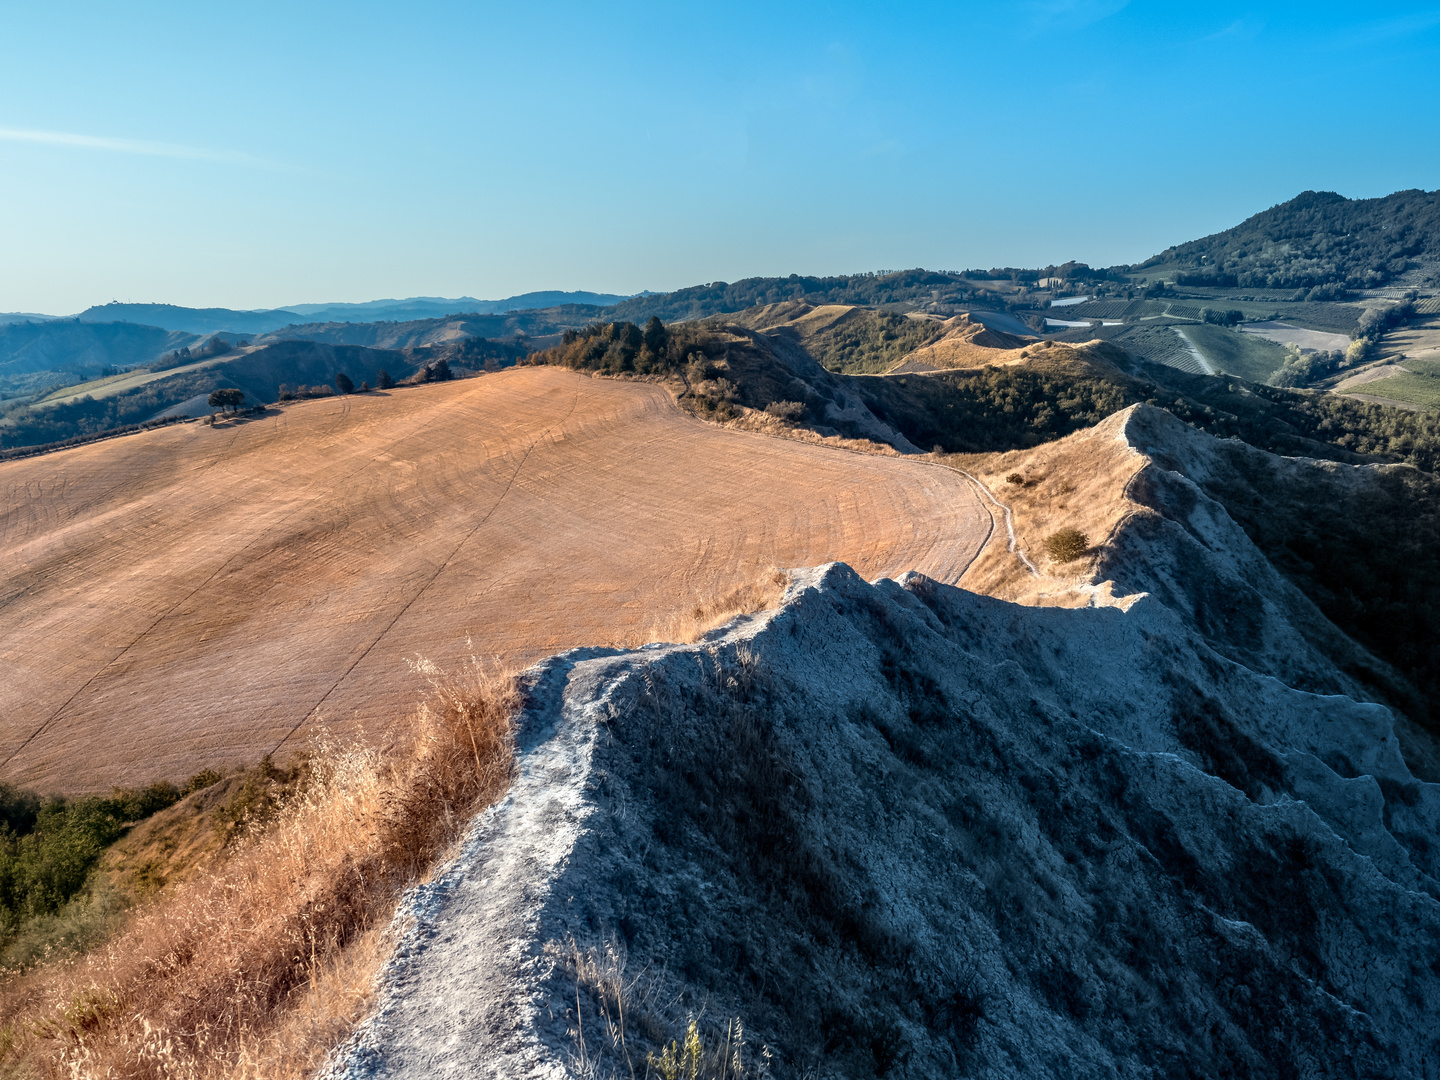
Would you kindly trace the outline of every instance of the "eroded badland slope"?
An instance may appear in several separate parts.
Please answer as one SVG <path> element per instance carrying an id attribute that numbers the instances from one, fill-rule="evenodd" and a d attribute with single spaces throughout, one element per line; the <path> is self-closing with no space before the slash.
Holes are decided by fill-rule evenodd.
<path id="1" fill-rule="evenodd" d="M 831 451 L 699 423 L 656 386 L 593 379 L 554 368 L 526 367 L 473 380 L 294 404 L 252 421 L 214 427 L 186 425 L 0 465 L 0 670 L 0 755 L 4 780 L 76 791 L 251 762 L 289 738 L 303 740 L 315 727 L 377 731 L 407 714 L 423 681 L 405 663 L 420 656 L 452 669 L 470 654 L 525 664 L 572 645 L 642 640 L 675 611 L 781 567 L 844 559 L 871 576 L 918 568 L 940 580 L 957 581 L 992 529 L 991 516 L 964 477 L 916 462 Z"/>
<path id="2" fill-rule="evenodd" d="M 1059 443 L 989 463 L 996 491 L 1014 491 L 1015 553 L 992 544 L 972 571 L 1003 600 L 910 574 L 869 584 L 844 565 L 798 571 L 780 609 L 744 618 L 700 645 L 570 651 L 528 672 L 516 780 L 506 799 L 476 822 L 460 856 L 410 899 L 376 1014 L 334 1060 L 337 1075 L 360 1076 L 639 1076 L 694 1016 L 703 1056 L 734 1051 L 734 1017 L 744 1021 L 746 1075 L 840 1076 L 1435 1076 L 1440 1069 L 1440 788 L 1423 767 L 1434 742 L 1378 701 L 1364 674 L 1377 664 L 1276 571 L 1206 486 L 1244 466 L 1235 449 L 1142 405 Z M 1040 559 L 1037 542 L 1060 519 L 1090 531 L 1092 551 L 1064 567 Z M 1321 468 L 1338 484 L 1370 484 L 1374 469 L 1264 457 L 1272 474 Z"/>

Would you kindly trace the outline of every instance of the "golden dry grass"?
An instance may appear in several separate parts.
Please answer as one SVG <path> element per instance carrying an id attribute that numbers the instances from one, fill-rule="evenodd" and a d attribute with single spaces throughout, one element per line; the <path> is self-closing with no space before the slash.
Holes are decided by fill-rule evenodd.
<path id="1" fill-rule="evenodd" d="M 371 395 L 305 401 L 218 428 L 186 424 L 0 466 L 0 763 L 0 778 L 29 786 L 82 793 L 252 764 L 278 745 L 280 759 L 318 728 L 379 738 L 422 689 L 404 661 L 419 654 L 451 668 L 463 662 L 462 641 L 519 668 L 565 648 L 631 637 L 681 611 L 690 596 L 720 594 L 753 581 L 768 568 L 845 560 L 868 579 L 914 569 L 953 583 L 989 532 L 989 517 L 964 479 L 904 458 L 853 454 L 701 423 L 679 409 L 663 386 L 589 378 L 551 367 L 524 367 L 478 378 Z"/>
<path id="2" fill-rule="evenodd" d="M 310 779 L 268 828 L 244 840 L 218 865 L 160 893 L 113 943 L 81 959 L 33 971 L 6 984 L 1 1004 L 3 1067 L 44 1077 L 191 1078 L 238 1077 L 274 1080 L 308 1075 L 368 1007 L 373 976 L 387 949 L 386 929 L 402 889 L 429 870 L 475 812 L 502 794 L 510 777 L 515 689 L 510 677 L 474 665 L 459 679 L 438 679 L 408 729 L 388 747 L 320 745 L 310 758 Z"/>
<path id="3" fill-rule="evenodd" d="M 977 478 L 1010 511 L 1019 551 L 1025 553 L 1039 573 L 1033 573 L 1008 548 L 1003 514 L 997 509 L 997 542 L 988 545 L 963 579 L 967 589 L 1015 602 L 1051 606 L 1081 606 L 1096 602 L 1095 583 L 1091 581 L 1098 558 L 1124 520 L 1142 509 L 1129 497 L 1127 484 L 1149 459 L 1118 437 L 1129 411 L 1111 417 L 1094 427 L 1028 450 L 986 454 L 934 455 L 936 462 L 965 469 Z M 1046 538 L 1069 528 L 1085 535 L 1089 545 L 1073 559 L 1054 561 L 1046 551 Z"/>
<path id="4" fill-rule="evenodd" d="M 1020 363 L 1027 357 L 1025 351 L 1035 340 L 991 329 L 963 313 L 943 322 L 944 334 L 939 339 L 908 354 L 892 369 L 892 373 L 906 373 L 940 369 L 966 368 Z"/>
<path id="5" fill-rule="evenodd" d="M 615 643 L 624 647 L 635 647 L 654 642 L 677 643 L 693 643 L 736 617 L 766 610 L 778 606 L 791 580 L 789 572 L 772 568 L 753 581 L 695 598 L 689 606 L 654 623 L 640 632 L 626 635 Z"/>

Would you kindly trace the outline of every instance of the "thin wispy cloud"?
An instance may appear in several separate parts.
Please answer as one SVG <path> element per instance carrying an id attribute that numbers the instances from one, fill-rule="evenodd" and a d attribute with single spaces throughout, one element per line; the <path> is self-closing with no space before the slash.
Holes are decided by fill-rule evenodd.
<path id="1" fill-rule="evenodd" d="M 0 141 L 65 147 L 124 154 L 258 166 L 268 164 L 243 152 L 187 146 L 176 144 L 37 130 L 0 128 Z"/>
<path id="2" fill-rule="evenodd" d="M 1026 5 L 1032 27 L 1039 29 L 1076 29 L 1093 24 L 1119 12 L 1128 5 L 1128 0 L 1034 0 Z"/>
<path id="3" fill-rule="evenodd" d="M 1264 20 L 1256 17 L 1246 17 L 1232 22 L 1228 25 L 1221 29 L 1198 39 L 1201 44 L 1227 40 L 1254 40 L 1264 29 L 1266 24 Z"/>

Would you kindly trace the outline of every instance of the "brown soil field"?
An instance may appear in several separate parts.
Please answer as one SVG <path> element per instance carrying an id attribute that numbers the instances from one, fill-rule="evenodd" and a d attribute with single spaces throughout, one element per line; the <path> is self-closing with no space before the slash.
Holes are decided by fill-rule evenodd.
<path id="1" fill-rule="evenodd" d="M 1386 334 L 1381 342 L 1381 353 L 1385 356 L 1403 355 L 1406 359 L 1419 360 L 1440 360 L 1440 317 L 1432 316 L 1428 318 L 1415 319 L 1408 325 Z"/>
<path id="2" fill-rule="evenodd" d="M 919 461 L 849 452 L 703 424 L 681 411 L 662 388 L 534 367 L 396 392 L 300 402 L 245 422 L 180 425 L 0 465 L 0 779 L 72 793 L 248 763 L 281 744 L 287 750 L 326 728 L 379 736 L 411 711 L 425 680 L 406 663 L 422 657 L 451 670 L 471 655 L 522 665 L 562 648 L 630 639 L 700 600 L 779 568 L 843 559 L 869 578 L 915 569 L 947 582 L 957 582 L 991 534 L 991 515 L 963 476 Z"/>
<path id="3" fill-rule="evenodd" d="M 1345 334 L 1314 330 L 1274 320 L 1239 325 L 1239 331 L 1282 344 L 1295 344 L 1303 350 L 1332 350 L 1344 352 L 1350 344 L 1350 338 Z"/>

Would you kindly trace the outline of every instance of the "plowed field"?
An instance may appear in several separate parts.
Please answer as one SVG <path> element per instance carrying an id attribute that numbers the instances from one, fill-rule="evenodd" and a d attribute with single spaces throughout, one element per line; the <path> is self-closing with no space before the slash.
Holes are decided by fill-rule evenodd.
<path id="1" fill-rule="evenodd" d="M 376 732 L 405 718 L 423 682 L 404 662 L 420 656 L 452 668 L 472 653 L 525 663 L 567 646 L 615 641 L 730 585 L 753 581 L 765 568 L 846 560 L 869 578 L 914 568 L 950 583 L 957 580 L 990 533 L 991 517 L 959 474 L 899 458 L 862 455 L 703 425 L 653 386 L 591 379 L 551 368 L 524 368 L 456 383 L 298 403 L 248 422 L 163 429 L 0 465 L 0 780 L 71 792 L 187 775 L 203 767 L 246 763 L 325 727 Z"/>

